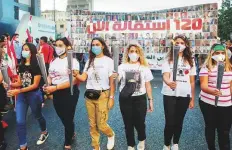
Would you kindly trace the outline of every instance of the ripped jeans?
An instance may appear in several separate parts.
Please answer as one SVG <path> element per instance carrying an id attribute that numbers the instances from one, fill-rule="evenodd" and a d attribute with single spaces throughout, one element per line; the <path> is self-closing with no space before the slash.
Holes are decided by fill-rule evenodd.
<path id="1" fill-rule="evenodd" d="M 86 106 L 88 114 L 90 129 L 90 133 L 92 141 L 92 146 L 94 147 L 99 146 L 100 133 L 98 132 L 100 131 L 107 136 L 110 137 L 114 135 L 112 128 L 107 124 L 108 118 L 108 114 L 109 110 L 108 109 L 109 91 L 104 91 L 106 92 L 102 92 L 100 98 L 97 100 L 92 100 L 86 99 Z"/>
<path id="2" fill-rule="evenodd" d="M 22 147 L 27 146 L 26 133 L 26 120 L 28 107 L 30 106 L 32 113 L 38 121 L 41 131 L 46 131 L 46 121 L 43 115 L 42 114 L 41 106 L 42 104 L 42 95 L 40 90 L 35 90 L 37 91 L 33 91 L 25 93 L 21 93 L 17 96 L 16 113 L 17 131 L 18 136 L 19 140 L 20 147 Z"/>

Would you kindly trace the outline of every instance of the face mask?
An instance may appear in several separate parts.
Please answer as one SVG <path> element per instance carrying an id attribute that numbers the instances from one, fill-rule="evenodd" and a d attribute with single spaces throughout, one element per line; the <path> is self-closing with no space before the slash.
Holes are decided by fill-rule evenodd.
<path id="1" fill-rule="evenodd" d="M 22 57 L 26 59 L 30 57 L 30 51 L 22 51 Z"/>
<path id="2" fill-rule="evenodd" d="M 217 62 L 226 60 L 225 59 L 225 55 L 221 54 L 217 55 L 212 56 L 212 60 L 213 59 Z"/>
<path id="3" fill-rule="evenodd" d="M 16 40 L 18 43 L 19 39 L 20 38 L 15 38 L 15 42 Z"/>
<path id="4" fill-rule="evenodd" d="M 137 62 L 139 58 L 138 54 L 136 53 L 131 53 L 128 55 L 131 61 L 133 62 Z"/>
<path id="5" fill-rule="evenodd" d="M 181 44 L 178 44 L 178 45 L 180 48 L 179 52 L 183 52 L 185 50 L 186 46 Z"/>
<path id="6" fill-rule="evenodd" d="M 3 48 L 4 53 L 7 53 L 7 48 Z"/>
<path id="7" fill-rule="evenodd" d="M 99 55 L 102 51 L 101 47 L 99 46 L 93 46 L 91 50 L 95 55 Z"/>
<path id="8" fill-rule="evenodd" d="M 66 52 L 65 48 L 57 47 L 55 49 L 57 55 L 60 56 Z"/>

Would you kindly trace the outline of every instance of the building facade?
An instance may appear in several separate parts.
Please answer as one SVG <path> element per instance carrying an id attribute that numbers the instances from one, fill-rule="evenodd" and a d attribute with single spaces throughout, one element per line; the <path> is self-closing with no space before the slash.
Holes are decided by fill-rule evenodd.
<path id="1" fill-rule="evenodd" d="M 41 8 L 41 4 L 40 0 L 0 0 L 0 35 L 5 33 L 9 33 L 10 35 L 14 34 L 18 25 L 20 21 L 20 20 L 24 14 L 30 14 L 34 16 L 40 16 L 41 12 L 40 13 Z"/>
<path id="2" fill-rule="evenodd" d="M 41 14 L 42 17 L 49 20 L 55 21 L 56 25 L 56 31 L 57 37 L 63 37 L 65 36 L 65 32 L 67 31 L 68 22 L 66 21 L 67 17 L 67 13 L 64 11 L 59 11 L 55 10 L 57 11 L 51 10 L 45 10 L 47 11 L 43 11 Z"/>
<path id="3" fill-rule="evenodd" d="M 92 11 L 94 10 L 93 5 L 94 7 L 93 1 L 95 0 L 68 0 L 67 7 L 67 11 L 74 10 L 78 10 L 76 9 L 83 10 L 88 10 Z"/>

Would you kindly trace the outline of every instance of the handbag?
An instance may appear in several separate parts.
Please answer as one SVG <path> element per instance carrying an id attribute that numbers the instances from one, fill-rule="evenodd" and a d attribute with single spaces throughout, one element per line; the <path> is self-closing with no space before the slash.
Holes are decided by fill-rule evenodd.
<path id="1" fill-rule="evenodd" d="M 87 89 L 84 94 L 85 97 L 91 100 L 98 100 L 101 95 L 102 91 L 102 90 L 88 89 Z M 94 66 L 93 64 L 93 68 L 95 73 L 95 78 L 98 83 L 99 83 L 99 82 L 97 78 L 96 71 Z"/>
<path id="2" fill-rule="evenodd" d="M 84 94 L 86 98 L 90 99 L 91 100 L 98 100 L 100 96 L 102 91 L 98 90 L 91 89 L 87 89 L 85 92 L 85 94 Z"/>

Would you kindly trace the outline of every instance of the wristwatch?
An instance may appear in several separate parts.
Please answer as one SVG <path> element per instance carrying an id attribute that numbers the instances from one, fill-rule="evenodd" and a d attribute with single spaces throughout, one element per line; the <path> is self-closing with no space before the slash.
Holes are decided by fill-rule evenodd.
<path id="1" fill-rule="evenodd" d="M 153 99 L 148 98 L 149 101 L 152 101 Z"/>

